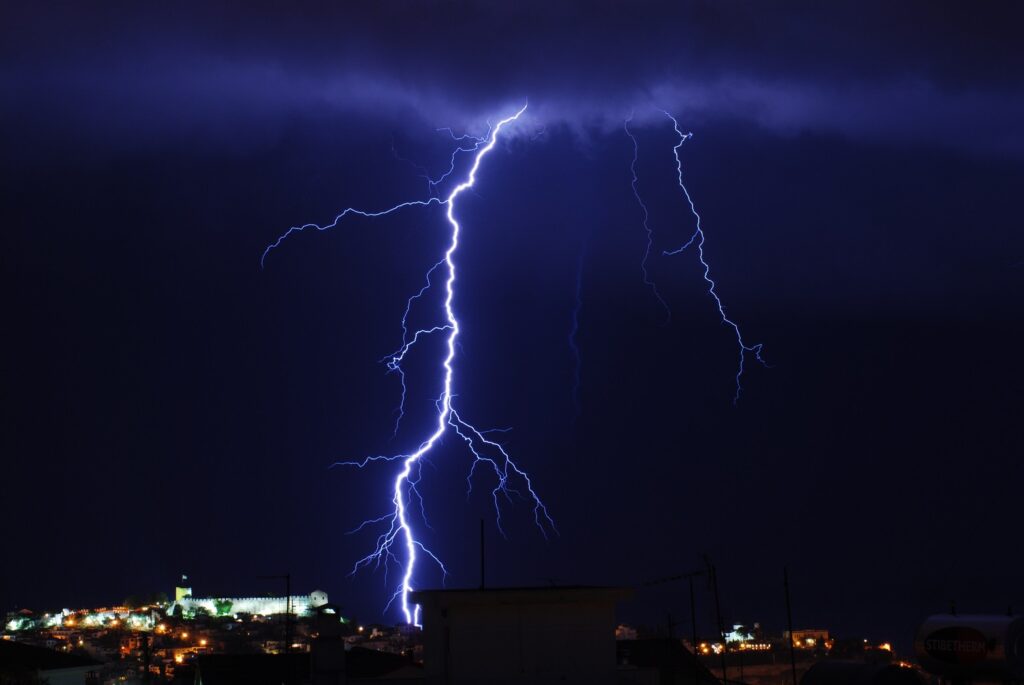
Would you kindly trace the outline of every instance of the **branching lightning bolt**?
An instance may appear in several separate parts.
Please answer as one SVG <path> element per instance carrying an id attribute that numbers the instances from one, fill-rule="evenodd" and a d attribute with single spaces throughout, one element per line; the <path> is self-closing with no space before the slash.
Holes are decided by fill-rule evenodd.
<path id="1" fill-rule="evenodd" d="M 704 252 L 705 235 L 701 223 L 701 217 L 697 210 L 690 194 L 683 181 L 682 165 L 679 153 L 680 148 L 693 134 L 688 132 L 684 134 L 679 127 L 677 120 L 667 111 L 661 110 L 672 122 L 674 130 L 679 139 L 673 150 L 677 168 L 678 184 L 682 191 L 696 220 L 695 230 L 686 243 L 676 249 L 663 251 L 664 256 L 672 256 L 680 253 L 696 243 L 698 258 L 703 270 L 703 277 L 708 285 L 708 291 L 715 303 L 722 322 L 734 331 L 739 349 L 739 361 L 735 380 L 736 386 L 733 402 L 734 406 L 738 401 L 742 388 L 742 379 L 747 353 L 752 354 L 757 361 L 766 367 L 767 364 L 761 355 L 763 347 L 762 343 L 747 345 L 744 341 L 739 326 L 727 316 L 723 303 L 716 291 L 716 282 L 710 277 L 710 266 L 705 257 Z M 634 157 L 634 193 L 636 188 L 635 157 Z"/>
<path id="2" fill-rule="evenodd" d="M 386 574 L 389 563 L 394 562 L 403 570 L 401 582 L 389 601 L 388 606 L 398 600 L 407 623 L 419 625 L 419 605 L 411 605 L 409 596 L 413 589 L 418 552 L 427 555 L 447 576 L 447 570 L 441 560 L 417 538 L 410 516 L 410 506 L 415 498 L 419 506 L 420 516 L 426 524 L 423 498 L 417 487 L 421 481 L 423 459 L 451 428 L 464 442 L 473 457 L 467 478 L 469 492 L 478 466 L 490 467 L 497 481 L 491 492 L 499 528 L 504 533 L 501 524 L 501 499 L 511 502 L 515 494 L 533 503 L 534 521 L 544 535 L 557 530 L 547 508 L 537 494 L 527 473 L 517 466 L 503 446 L 463 419 L 454 406 L 454 364 L 460 325 L 454 309 L 456 278 L 456 255 L 461 227 L 455 215 L 456 200 L 465 191 L 473 187 L 483 158 L 493 150 L 503 127 L 518 119 L 526 109 L 525 104 L 519 111 L 495 124 L 485 137 L 457 136 L 449 129 L 445 129 L 459 145 L 452 154 L 449 168 L 437 179 L 428 179 L 431 195 L 429 199 L 404 202 L 384 210 L 371 212 L 347 208 L 326 225 L 307 224 L 290 228 L 263 252 L 260 263 L 289 236 L 307 229 L 326 230 L 334 227 L 349 214 L 372 218 L 383 216 L 411 206 L 447 205 L 446 218 L 451 227 L 450 240 L 443 257 L 428 270 L 423 287 L 408 300 L 402 320 L 402 342 L 397 350 L 383 359 L 389 371 L 398 373 L 402 387 L 402 397 L 398 410 L 398 422 L 402 417 L 406 393 L 405 376 L 401 366 L 407 355 L 422 338 L 438 333 L 447 334 L 445 355 L 442 362 L 443 391 L 436 402 L 437 414 L 435 428 L 412 453 L 370 457 L 335 464 L 362 468 L 377 462 L 401 463 L 391 490 L 393 509 L 385 515 L 365 521 L 353 532 L 377 525 L 385 526 L 372 551 L 354 564 L 353 573 L 363 567 L 384 565 Z M 410 332 L 407 322 L 411 309 L 433 286 L 432 275 L 439 269 L 445 271 L 444 321 Z M 466 178 L 454 187 L 443 201 L 432 193 L 453 173 L 459 152 L 476 152 Z"/>

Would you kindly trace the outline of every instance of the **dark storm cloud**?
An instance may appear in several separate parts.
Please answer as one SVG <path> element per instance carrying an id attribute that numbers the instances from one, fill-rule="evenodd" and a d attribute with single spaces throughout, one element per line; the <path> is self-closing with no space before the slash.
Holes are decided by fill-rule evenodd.
<path id="1" fill-rule="evenodd" d="M 2 78 L 8 115 L 20 124 L 69 120 L 75 135 L 113 134 L 136 143 L 198 133 L 223 142 L 271 134 L 282 118 L 301 110 L 354 111 L 384 118 L 418 115 L 429 125 L 479 126 L 481 121 L 528 99 L 536 125 L 617 126 L 634 106 L 638 117 L 651 116 L 651 104 L 682 114 L 690 126 L 721 118 L 750 121 L 784 134 L 810 130 L 881 141 L 900 140 L 1014 154 L 1024 150 L 1017 124 L 1024 112 L 1019 76 L 1024 65 L 1014 37 L 1015 13 L 1000 3 L 942 8 L 939 4 L 792 3 L 773 7 L 758 3 L 400 3 L 369 10 L 362 6 L 256 6 L 107 5 L 104 10 L 36 5 L 7 12 Z"/>

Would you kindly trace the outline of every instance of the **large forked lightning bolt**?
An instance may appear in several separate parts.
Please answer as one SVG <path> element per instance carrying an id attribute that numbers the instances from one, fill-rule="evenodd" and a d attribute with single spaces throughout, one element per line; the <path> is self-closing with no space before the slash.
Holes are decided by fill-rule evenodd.
<path id="1" fill-rule="evenodd" d="M 378 536 L 374 550 L 355 564 L 353 572 L 371 564 L 377 566 L 395 561 L 403 568 L 402 581 L 388 604 L 398 598 L 407 623 L 419 625 L 419 605 L 410 605 L 409 596 L 413 589 L 418 550 L 430 557 L 447 576 L 443 563 L 416 537 L 411 521 L 409 507 L 415 497 L 425 524 L 423 498 L 417 488 L 421 477 L 422 460 L 441 439 L 449 426 L 464 441 L 473 457 L 467 480 L 470 492 L 477 466 L 485 464 L 491 468 L 498 482 L 491 492 L 500 531 L 501 527 L 500 497 L 512 502 L 512 495 L 519 495 L 533 502 L 534 521 L 546 537 L 548 528 L 555 530 L 554 522 L 533 487 L 528 474 L 517 466 L 503 446 L 463 419 L 453 405 L 454 361 L 460 326 L 454 310 L 456 267 L 454 256 L 458 247 L 461 227 L 455 216 L 455 201 L 465 191 L 473 187 L 483 158 L 493 150 L 503 127 L 519 118 L 526 109 L 525 104 L 519 111 L 495 124 L 486 138 L 458 137 L 448 131 L 460 145 L 452 154 L 450 168 L 436 181 L 428 179 L 431 191 L 453 172 L 458 152 L 476 151 L 473 163 L 465 179 L 453 188 L 445 200 L 432 196 L 427 200 L 407 201 L 378 212 L 370 212 L 349 208 L 337 215 L 332 223 L 326 225 L 308 224 L 291 228 L 266 249 L 261 260 L 293 233 L 312 228 L 322 231 L 333 227 L 350 214 L 371 218 L 383 216 L 410 206 L 447 205 L 447 219 L 451 228 L 450 241 L 442 259 L 427 272 L 425 285 L 409 299 L 402 320 L 403 339 L 400 348 L 385 359 L 389 370 L 399 372 L 402 382 L 402 402 L 399 407 L 399 420 L 405 399 L 405 378 L 400 365 L 419 340 L 435 333 L 447 332 L 446 353 L 441 365 L 443 372 L 443 390 L 435 405 L 438 411 L 434 431 L 411 453 L 386 456 L 371 456 L 360 461 L 336 463 L 363 468 L 373 462 L 401 462 L 401 468 L 394 480 L 392 490 L 393 510 L 383 516 L 363 522 L 355 531 L 377 524 L 387 524 L 386 530 Z M 444 306 L 444 321 L 410 334 L 406 322 L 412 307 L 432 286 L 431 276 L 435 270 L 442 267 L 446 270 Z M 397 557 L 396 548 L 404 549 L 404 562 Z M 467 148 L 461 144 L 466 140 L 471 141 Z"/>
<path id="2" fill-rule="evenodd" d="M 670 256 L 679 254 L 695 243 L 699 261 L 703 268 L 703 277 L 708 285 L 708 291 L 715 303 L 722 322 L 734 331 L 739 349 L 739 363 L 735 378 L 736 388 L 732 404 L 737 404 L 742 388 L 741 380 L 744 370 L 746 355 L 750 352 L 761 365 L 768 366 L 761 354 L 764 345 L 760 343 L 748 346 L 744 341 L 739 326 L 728 317 L 723 304 L 716 290 L 716 283 L 710 276 L 710 264 L 705 260 L 704 249 L 705 236 L 701 223 L 701 217 L 683 181 L 682 166 L 679 151 L 685 141 L 692 137 L 692 133 L 684 133 L 680 130 L 677 120 L 667 111 L 661 110 L 672 122 L 675 132 L 680 140 L 672 149 L 676 161 L 678 184 L 682 191 L 696 220 L 695 230 L 686 243 L 676 249 L 663 251 L 663 255 Z"/>

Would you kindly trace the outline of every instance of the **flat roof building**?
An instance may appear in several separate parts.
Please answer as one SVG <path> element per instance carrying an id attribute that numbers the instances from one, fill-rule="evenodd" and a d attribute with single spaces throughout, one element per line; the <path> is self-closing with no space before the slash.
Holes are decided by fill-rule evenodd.
<path id="1" fill-rule="evenodd" d="M 467 590 L 429 590 L 413 592 L 410 600 L 422 606 L 425 674 L 427 684 L 463 685 L 492 684 L 499 685 L 556 683 L 563 684 L 612 685 L 616 680 L 615 606 L 617 602 L 632 595 L 630 589 L 607 587 L 547 587 Z"/>

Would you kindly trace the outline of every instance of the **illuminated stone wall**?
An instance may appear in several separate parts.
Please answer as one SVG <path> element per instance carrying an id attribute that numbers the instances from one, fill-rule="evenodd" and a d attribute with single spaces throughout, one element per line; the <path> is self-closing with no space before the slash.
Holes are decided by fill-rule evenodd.
<path id="1" fill-rule="evenodd" d="M 168 609 L 169 614 L 174 615 L 179 605 L 184 616 L 188 617 L 204 611 L 212 616 L 225 616 L 245 613 L 246 614 L 269 616 L 287 613 L 287 597 L 209 598 L 200 598 L 186 597 L 173 603 Z M 291 610 L 294 615 L 305 616 L 311 615 L 315 608 L 327 603 L 327 595 L 321 591 L 315 591 L 309 595 L 291 596 Z"/>

